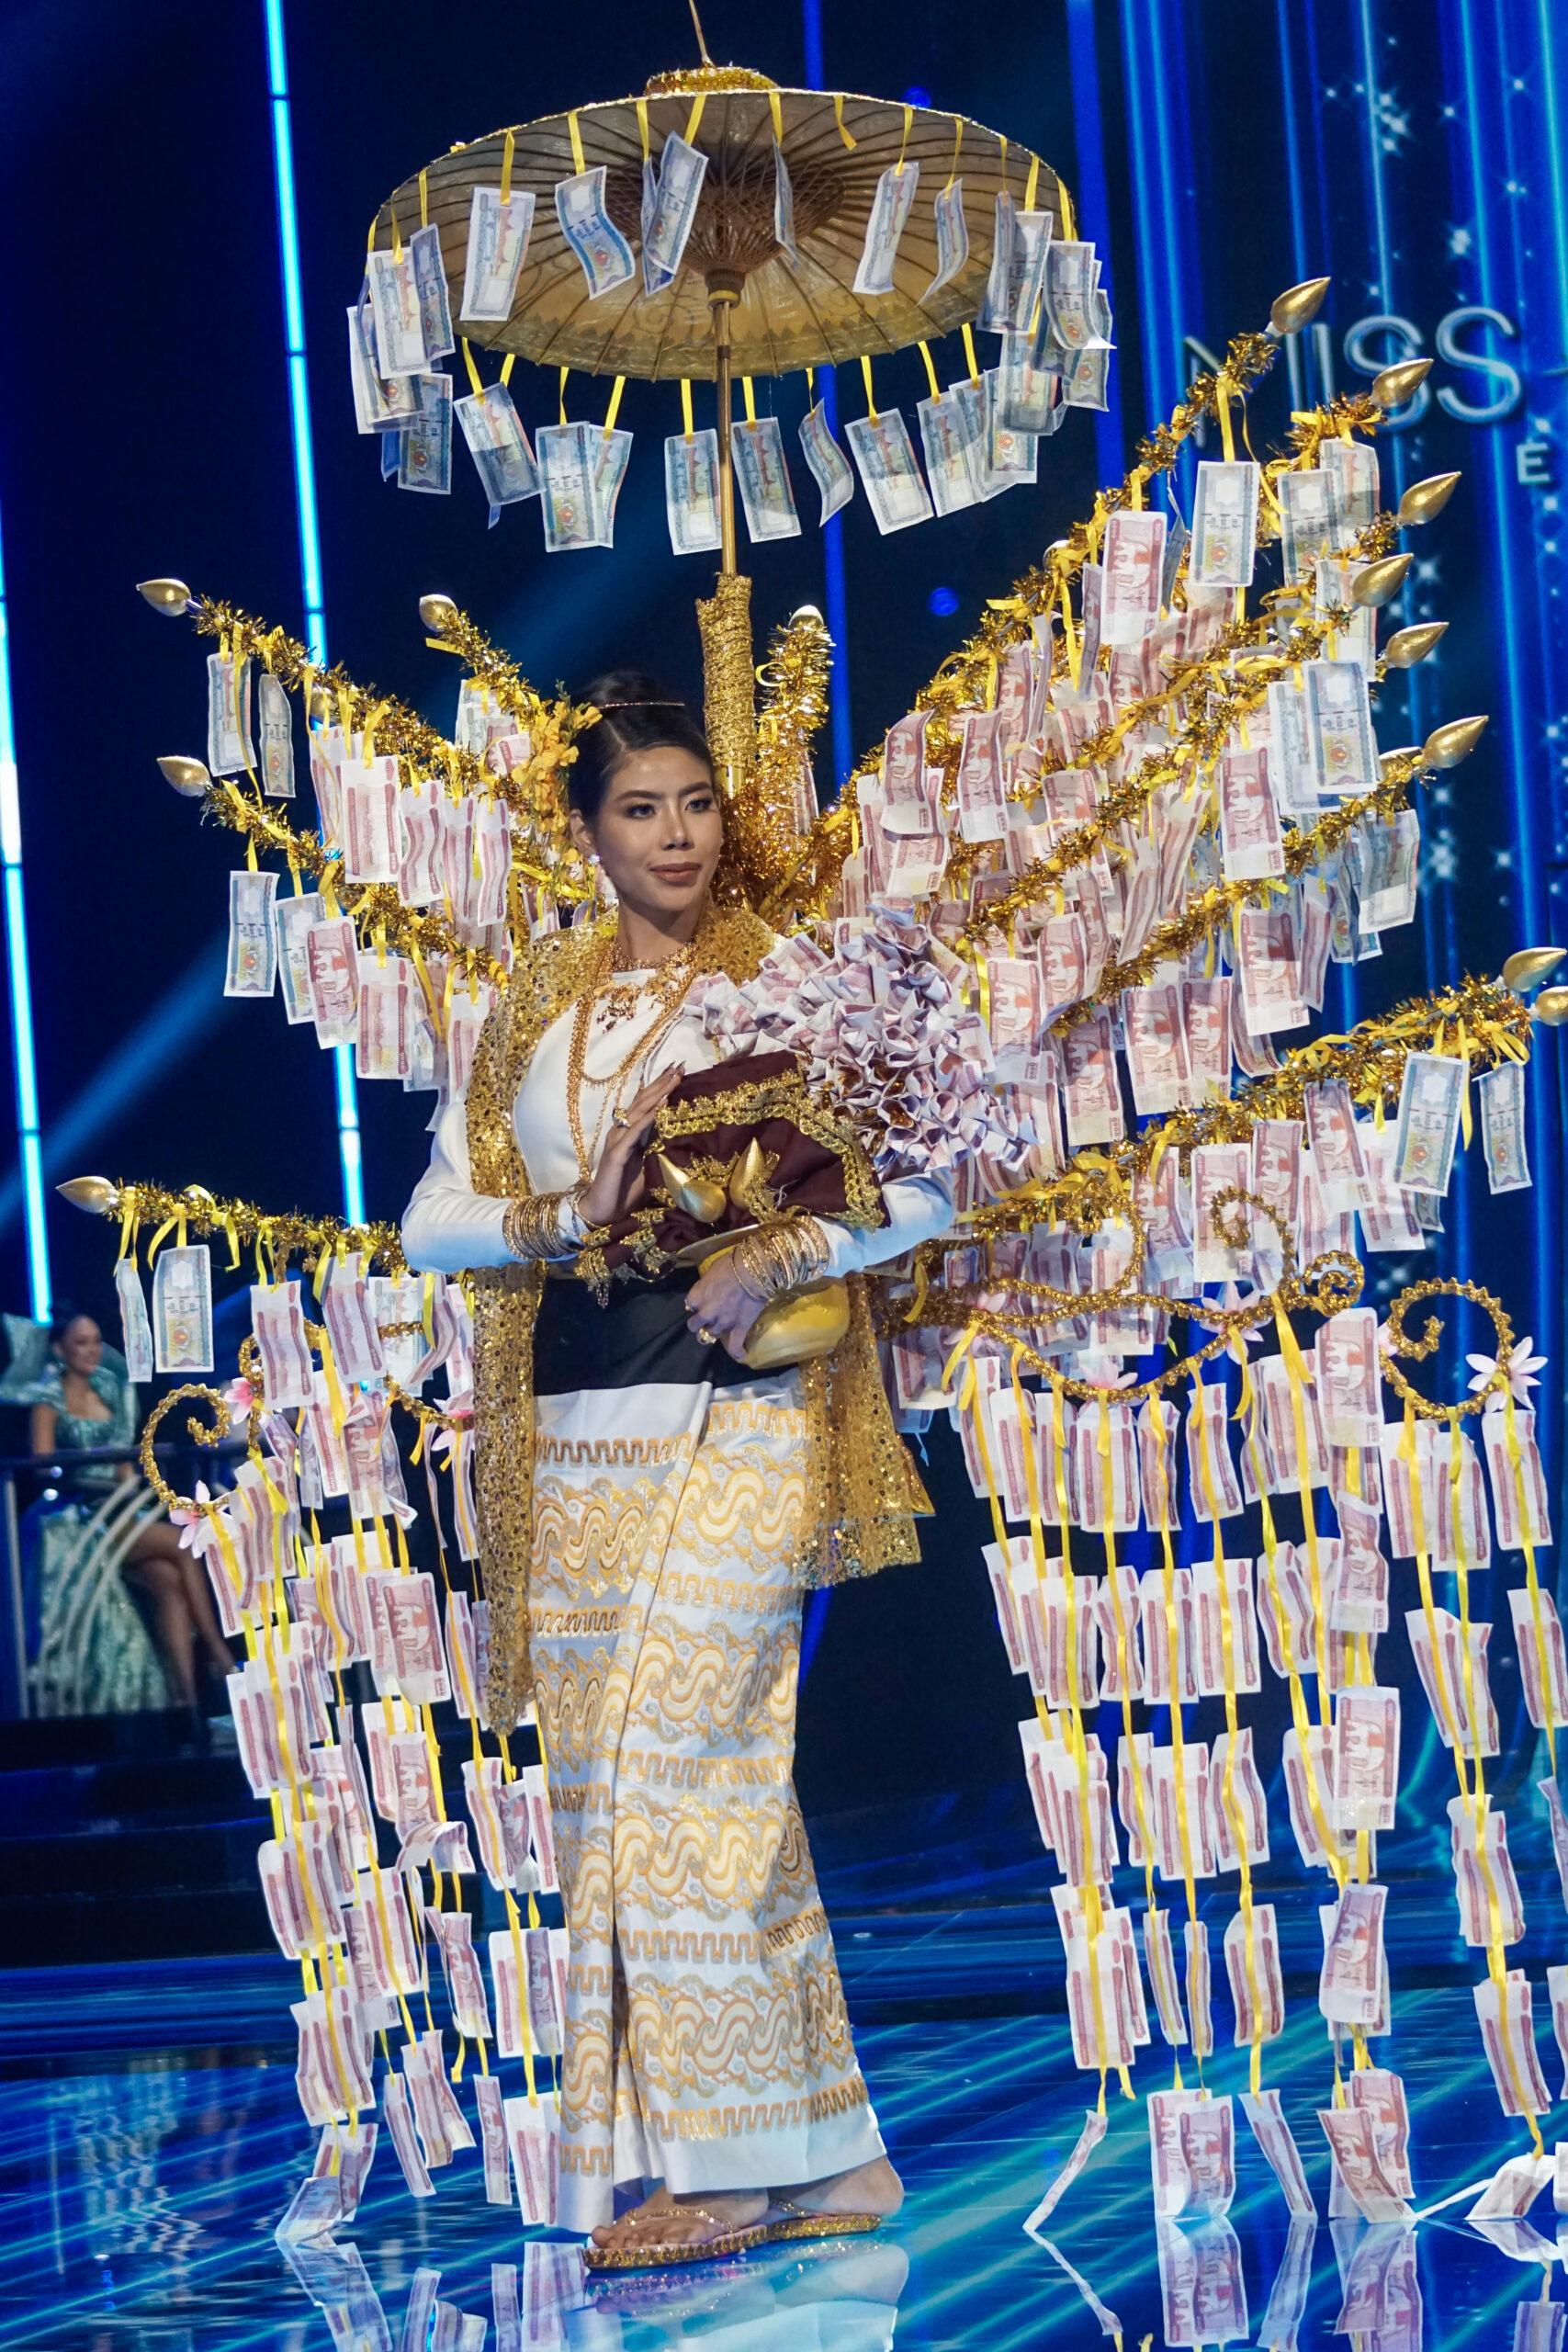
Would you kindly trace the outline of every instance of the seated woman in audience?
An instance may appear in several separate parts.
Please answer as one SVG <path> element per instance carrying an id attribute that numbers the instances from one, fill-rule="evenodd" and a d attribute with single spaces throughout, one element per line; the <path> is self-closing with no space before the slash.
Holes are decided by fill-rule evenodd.
<path id="1" fill-rule="evenodd" d="M 198 1707 L 197 1652 L 219 1683 L 232 1668 L 204 1570 L 187 1551 L 132 1464 L 91 1459 L 96 1449 L 130 1447 L 136 1440 L 141 1416 L 123 1357 L 107 1344 L 92 1317 L 61 1307 L 47 1327 L 6 1315 L 11 1360 L 0 1383 L 0 1402 L 30 1408 L 30 1451 L 60 1464 L 59 1485 L 29 1510 L 25 1525 L 32 1712 L 51 1715 L 135 1712 L 169 1706 Z M 157 1645 L 150 1637 L 126 1584 L 135 1585 L 150 1603 Z"/>

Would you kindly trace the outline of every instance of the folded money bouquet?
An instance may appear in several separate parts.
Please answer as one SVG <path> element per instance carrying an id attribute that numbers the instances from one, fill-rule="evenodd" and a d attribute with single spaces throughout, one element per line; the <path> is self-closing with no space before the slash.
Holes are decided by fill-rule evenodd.
<path id="1" fill-rule="evenodd" d="M 973 1158 L 1002 1185 L 1022 1182 L 1036 1135 L 1032 1122 L 996 1084 L 987 1025 L 963 998 L 961 984 L 965 968 L 908 910 L 874 901 L 870 918 L 838 923 L 831 955 L 804 933 L 782 942 L 744 986 L 714 975 L 694 994 L 708 1032 L 728 1057 L 782 1049 L 795 1056 L 810 1091 L 851 1120 L 880 1180 L 953 1170 Z"/>

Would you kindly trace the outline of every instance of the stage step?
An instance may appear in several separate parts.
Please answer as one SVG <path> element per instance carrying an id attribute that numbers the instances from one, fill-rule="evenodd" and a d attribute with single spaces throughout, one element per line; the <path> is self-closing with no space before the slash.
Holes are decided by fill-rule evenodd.
<path id="1" fill-rule="evenodd" d="M 194 1753 L 189 1716 L 172 1713 L 0 1724 L 0 1969 L 75 1965 L 105 1961 L 258 1955 L 276 1951 L 255 1869 L 257 1848 L 273 1834 L 270 1808 L 254 1798 L 233 1753 Z M 462 1811 L 461 1761 L 472 1751 L 468 1727 L 457 1724 L 443 1740 L 443 1779 L 451 1812 Z M 391 1860 L 397 1840 L 382 1824 L 381 1858 Z"/>

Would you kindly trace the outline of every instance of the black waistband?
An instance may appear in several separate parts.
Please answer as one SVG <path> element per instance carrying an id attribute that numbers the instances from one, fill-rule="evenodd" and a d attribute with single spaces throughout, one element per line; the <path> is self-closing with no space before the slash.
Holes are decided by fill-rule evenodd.
<path id="1" fill-rule="evenodd" d="M 703 1345 L 686 1327 L 686 1295 L 696 1275 L 691 1269 L 676 1269 L 653 1282 L 615 1282 L 607 1306 L 600 1306 L 585 1284 L 575 1278 L 546 1281 L 534 1334 L 534 1390 L 538 1396 L 658 1383 L 728 1387 L 758 1378 L 756 1373 L 731 1357 L 722 1344 Z"/>

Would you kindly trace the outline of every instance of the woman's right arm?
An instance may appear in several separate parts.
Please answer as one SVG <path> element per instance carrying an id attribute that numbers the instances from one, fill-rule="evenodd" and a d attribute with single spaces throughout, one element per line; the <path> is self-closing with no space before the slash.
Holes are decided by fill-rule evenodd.
<path id="1" fill-rule="evenodd" d="M 57 1429 L 57 1413 L 54 1405 L 40 1403 L 32 1406 L 30 1430 L 31 1450 L 35 1455 L 46 1455 L 54 1453 Z"/>
<path id="2" fill-rule="evenodd" d="M 466 1103 L 459 1100 L 445 1110 L 435 1130 L 430 1166 L 414 1191 L 401 1223 L 403 1251 L 411 1271 L 452 1274 L 465 1269 L 511 1264 L 514 1260 L 502 1237 L 502 1221 L 509 1203 L 476 1193 L 471 1182 L 468 1148 Z"/>

